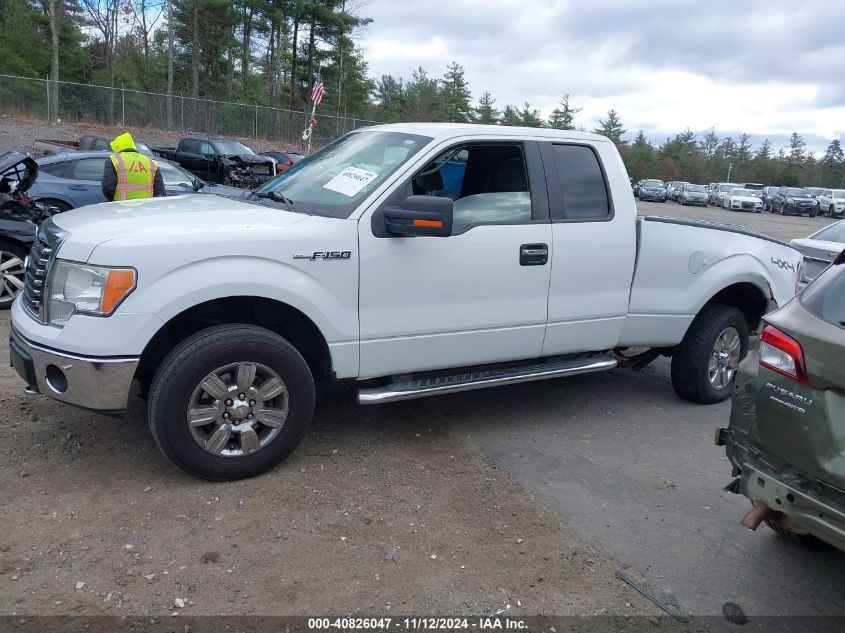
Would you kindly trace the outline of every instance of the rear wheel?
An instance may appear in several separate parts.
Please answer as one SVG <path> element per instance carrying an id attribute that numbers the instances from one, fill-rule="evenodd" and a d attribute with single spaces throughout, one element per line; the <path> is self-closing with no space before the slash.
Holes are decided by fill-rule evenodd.
<path id="1" fill-rule="evenodd" d="M 835 213 L 835 210 L 833 205 L 831 205 L 828 210 L 828 213 L 829 217 L 833 218 Z"/>
<path id="2" fill-rule="evenodd" d="M 303 357 L 289 342 L 269 330 L 251 325 L 228 325 L 209 328 L 192 336 L 171 352 L 158 369 L 151 385 L 148 406 L 148 418 L 152 433 L 161 450 L 176 466 L 193 475 L 210 480 L 229 480 L 250 477 L 266 471 L 292 452 L 304 435 L 313 415 L 315 396 L 313 378 Z"/>
<path id="3" fill-rule="evenodd" d="M 17 296 L 23 291 L 25 283 L 25 261 L 27 254 L 26 248 L 22 245 L 6 241 L 0 241 L 0 310 L 9 309 Z"/>
<path id="4" fill-rule="evenodd" d="M 673 354 L 671 368 L 672 385 L 676 393 L 683 398 L 705 404 L 723 401 L 729 397 L 739 362 L 748 353 L 749 331 L 745 317 L 737 308 L 719 304 L 712 304 L 704 307 L 693 321 L 683 339 Z"/>

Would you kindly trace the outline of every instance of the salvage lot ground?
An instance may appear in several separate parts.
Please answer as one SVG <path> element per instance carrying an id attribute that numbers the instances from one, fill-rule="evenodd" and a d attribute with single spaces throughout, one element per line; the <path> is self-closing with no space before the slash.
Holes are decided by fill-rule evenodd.
<path id="1" fill-rule="evenodd" d="M 688 613 L 718 615 L 724 602 L 737 602 L 750 614 L 845 614 L 845 556 L 828 549 L 807 554 L 762 529 L 754 535 L 737 524 L 748 505 L 721 490 L 731 477 L 723 451 L 712 446 L 712 428 L 727 421 L 728 404 L 703 408 L 677 399 L 668 382 L 668 363 L 661 361 L 639 374 L 626 370 L 370 408 L 357 407 L 351 392 L 332 392 L 322 399 L 309 436 L 289 461 L 261 478 L 229 484 L 207 484 L 175 472 L 159 454 L 144 425 L 142 404 L 136 400 L 127 420 L 113 420 L 21 394 L 21 382 L 9 367 L 0 369 L 0 405 L 2 409 L 0 473 L 0 614 L 150 614 L 491 613 L 510 604 L 512 614 L 657 613 L 654 607 L 613 577 L 621 568 Z M 782 239 L 807 235 L 830 220 L 756 215 L 643 203 L 641 213 L 720 220 L 743 224 Z M 7 339 L 8 315 L 0 316 L 0 337 Z"/>

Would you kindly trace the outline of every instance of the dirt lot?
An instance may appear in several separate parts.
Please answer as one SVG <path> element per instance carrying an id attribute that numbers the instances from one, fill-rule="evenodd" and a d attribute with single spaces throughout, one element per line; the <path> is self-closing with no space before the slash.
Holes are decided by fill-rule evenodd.
<path id="1" fill-rule="evenodd" d="M 122 128 L 85 124 L 63 123 L 52 123 L 2 114 L 0 118 L 0 153 L 11 150 L 24 151 L 31 151 L 35 139 L 77 140 L 84 134 L 99 134 L 116 136 L 128 129 Z M 149 146 L 175 146 L 182 134 L 178 132 L 166 132 L 158 129 L 138 128 L 128 128 L 136 141 L 145 143 Z M 274 149 L 297 149 L 287 143 L 273 143 L 260 139 L 244 138 L 240 139 L 256 152 Z"/>
<path id="2" fill-rule="evenodd" d="M 332 393 L 322 400 L 310 434 L 291 459 L 273 472 L 250 481 L 211 485 L 179 474 L 161 457 L 147 431 L 139 400 L 126 420 L 115 420 L 60 405 L 40 396 L 23 396 L 21 380 L 6 366 L 0 372 L 0 403 L 3 409 L 0 505 L 0 614 L 170 614 L 469 613 L 492 614 L 509 604 L 511 614 L 653 613 L 656 609 L 613 577 L 620 565 L 599 553 L 504 472 L 494 467 L 468 439 L 451 434 L 449 418 L 432 419 L 421 413 L 394 418 L 389 408 L 358 409 L 350 392 Z M 7 358 L 8 314 L 0 316 L 0 358 Z M 177 598 L 185 601 L 185 608 L 175 608 Z"/>

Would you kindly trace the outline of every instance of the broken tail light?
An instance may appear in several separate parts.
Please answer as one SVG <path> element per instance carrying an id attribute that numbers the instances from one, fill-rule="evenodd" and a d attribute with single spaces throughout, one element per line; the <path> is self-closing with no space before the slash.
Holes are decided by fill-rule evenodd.
<path id="1" fill-rule="evenodd" d="M 771 325 L 767 325 L 762 332 L 759 354 L 759 365 L 802 384 L 809 384 L 803 351 L 800 345 L 797 341 Z"/>

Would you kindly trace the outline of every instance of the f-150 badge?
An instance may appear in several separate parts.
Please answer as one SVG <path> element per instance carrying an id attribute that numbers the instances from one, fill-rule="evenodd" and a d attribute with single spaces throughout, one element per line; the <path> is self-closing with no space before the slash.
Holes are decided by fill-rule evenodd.
<path id="1" fill-rule="evenodd" d="M 313 261 L 320 259 L 327 260 L 342 260 L 351 258 L 351 251 L 346 250 L 344 251 L 315 251 L 309 254 L 294 254 L 293 259 L 305 259 Z"/>

